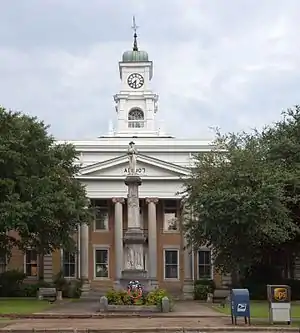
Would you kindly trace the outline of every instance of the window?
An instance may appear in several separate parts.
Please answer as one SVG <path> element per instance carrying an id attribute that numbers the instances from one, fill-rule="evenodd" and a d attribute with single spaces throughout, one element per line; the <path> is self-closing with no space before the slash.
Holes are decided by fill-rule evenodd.
<path id="1" fill-rule="evenodd" d="M 108 253 L 108 249 L 95 249 L 95 278 L 108 278 L 109 274 L 109 268 Z"/>
<path id="2" fill-rule="evenodd" d="M 109 209 L 108 204 L 106 200 L 96 200 L 94 203 L 95 214 L 94 217 L 94 228 L 96 231 L 107 230 L 109 229 Z"/>
<path id="3" fill-rule="evenodd" d="M 178 231 L 178 210 L 177 201 L 175 200 L 165 200 L 164 203 L 164 225 L 163 227 L 164 231 Z"/>
<path id="4" fill-rule="evenodd" d="M 179 277 L 179 250 L 165 250 L 164 253 L 164 278 L 167 279 L 178 279 Z"/>
<path id="5" fill-rule="evenodd" d="M 211 251 L 209 250 L 199 250 L 198 253 L 198 279 L 211 279 L 212 277 L 212 268 L 211 255 Z"/>
<path id="6" fill-rule="evenodd" d="M 134 108 L 136 109 L 131 109 L 128 114 L 128 127 L 131 128 L 143 128 L 144 126 L 144 113 L 142 110 L 138 109 Z"/>
<path id="7" fill-rule="evenodd" d="M 6 264 L 7 264 L 6 260 L 6 256 L 4 255 L 2 256 L 0 256 L 0 273 L 2 273 L 6 271 Z"/>
<path id="8" fill-rule="evenodd" d="M 36 250 L 28 249 L 25 253 L 25 268 L 24 266 L 25 273 L 27 277 L 37 277 L 37 273 L 38 267 L 37 263 L 38 257 Z"/>
<path id="9" fill-rule="evenodd" d="M 64 277 L 71 278 L 75 278 L 76 276 L 76 254 L 75 252 L 63 251 L 63 273 Z"/>

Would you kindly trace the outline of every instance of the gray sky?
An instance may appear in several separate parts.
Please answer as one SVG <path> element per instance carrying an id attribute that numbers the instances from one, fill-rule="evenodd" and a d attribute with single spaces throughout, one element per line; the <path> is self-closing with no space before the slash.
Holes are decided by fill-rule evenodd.
<path id="1" fill-rule="evenodd" d="M 118 63 L 124 51 L 131 48 L 132 40 L 131 19 L 134 14 L 139 26 L 139 49 L 147 50 L 154 63 L 153 87 L 160 97 L 159 118 L 165 121 L 165 130 L 178 137 L 210 138 L 213 132 L 208 128 L 218 126 L 224 131 L 248 130 L 279 119 L 282 110 L 299 103 L 300 79 L 300 0 L 294 0 L 106 0 L 0 0 L 0 103 L 5 107 L 38 116 L 51 126 L 51 131 L 58 139 L 92 139 L 108 131 L 108 121 L 116 118 L 112 95 L 118 92 L 119 86 Z"/>

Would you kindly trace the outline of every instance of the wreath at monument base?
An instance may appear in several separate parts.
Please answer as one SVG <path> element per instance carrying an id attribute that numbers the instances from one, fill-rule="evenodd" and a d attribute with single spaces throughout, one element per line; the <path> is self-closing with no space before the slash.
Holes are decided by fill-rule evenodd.
<path id="1" fill-rule="evenodd" d="M 135 302 L 141 298 L 143 294 L 143 291 L 142 286 L 140 282 L 136 280 L 137 281 L 130 281 L 128 284 L 127 288 L 127 292 L 131 299 Z"/>

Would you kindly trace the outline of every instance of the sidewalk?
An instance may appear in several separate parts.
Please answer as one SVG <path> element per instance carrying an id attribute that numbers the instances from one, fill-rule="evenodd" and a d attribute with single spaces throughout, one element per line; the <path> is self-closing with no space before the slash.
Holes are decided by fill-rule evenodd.
<path id="1" fill-rule="evenodd" d="M 176 333 L 183 332 L 187 333 L 206 332 L 212 331 L 217 332 L 235 332 L 239 331 L 248 332 L 252 331 L 259 332 L 299 332 L 299 328 L 279 327 L 265 327 L 249 326 L 242 324 L 238 326 L 231 326 L 229 318 L 152 318 L 131 318 L 113 319 L 103 318 L 105 319 L 73 320 L 58 320 L 54 319 L 48 320 L 40 320 L 36 319 L 20 320 L 15 321 L 4 328 L 0 329 L 0 332 L 9 332 L 14 333 L 19 332 L 30 332 L 34 331 L 39 332 L 58 332 L 62 333 L 73 332 L 79 333 L 83 332 L 116 333 L 161 333 L 172 332 Z"/>

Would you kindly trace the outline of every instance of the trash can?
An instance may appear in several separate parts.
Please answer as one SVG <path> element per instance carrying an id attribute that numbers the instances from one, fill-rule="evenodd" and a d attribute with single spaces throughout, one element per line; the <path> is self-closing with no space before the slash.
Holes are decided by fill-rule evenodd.
<path id="1" fill-rule="evenodd" d="M 231 292 L 231 312 L 232 324 L 237 324 L 237 317 L 244 317 L 246 324 L 247 322 L 250 326 L 250 303 L 249 290 L 247 289 L 232 289 Z"/>
<path id="2" fill-rule="evenodd" d="M 280 322 L 285 322 L 290 325 L 291 321 L 291 290 L 290 286 L 284 285 L 267 285 L 267 291 L 269 307 L 269 323 Z"/>

